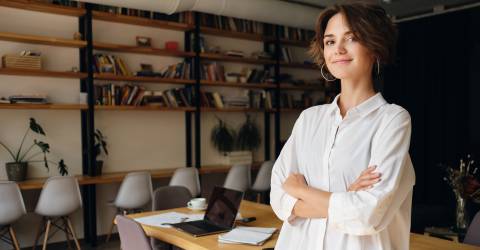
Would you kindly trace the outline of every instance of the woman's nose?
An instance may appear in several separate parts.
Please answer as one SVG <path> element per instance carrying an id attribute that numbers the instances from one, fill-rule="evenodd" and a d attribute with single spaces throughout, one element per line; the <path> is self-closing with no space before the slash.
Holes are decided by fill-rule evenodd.
<path id="1" fill-rule="evenodd" d="M 336 47 L 335 50 L 335 54 L 345 54 L 346 52 L 345 46 L 344 42 L 338 42 Z"/>

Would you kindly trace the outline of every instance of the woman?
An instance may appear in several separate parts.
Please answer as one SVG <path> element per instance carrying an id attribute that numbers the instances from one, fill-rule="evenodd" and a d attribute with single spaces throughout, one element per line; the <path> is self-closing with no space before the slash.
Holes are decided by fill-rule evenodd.
<path id="1" fill-rule="evenodd" d="M 408 152 L 411 132 L 411 123 L 409 113 L 400 106 L 387 103 L 380 93 L 374 93 L 373 80 L 380 72 L 380 65 L 391 61 L 395 48 L 396 32 L 392 23 L 380 6 L 362 3 L 352 3 L 332 6 L 321 13 L 316 24 L 316 38 L 311 50 L 322 71 L 322 75 L 329 80 L 340 79 L 341 92 L 331 104 L 316 106 L 305 110 L 297 120 L 290 136 L 273 168 L 271 184 L 271 206 L 278 217 L 284 221 L 275 249 L 310 249 L 345 250 L 409 249 L 409 237 L 412 195 L 415 175 Z"/>

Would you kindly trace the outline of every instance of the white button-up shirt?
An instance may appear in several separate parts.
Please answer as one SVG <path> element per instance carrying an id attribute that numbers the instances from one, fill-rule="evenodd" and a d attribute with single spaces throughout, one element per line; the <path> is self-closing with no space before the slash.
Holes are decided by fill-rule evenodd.
<path id="1" fill-rule="evenodd" d="M 338 97 L 330 104 L 312 107 L 302 112 L 295 124 L 290 137 L 284 146 L 273 168 L 271 183 L 271 206 L 278 217 L 284 221 L 275 250 L 285 249 L 366 250 L 394 249 L 398 250 L 409 249 L 412 192 L 415 180 L 414 169 L 408 152 L 410 143 L 411 123 L 409 113 L 400 106 L 387 103 L 379 92 L 372 97 L 348 111 L 343 120 L 337 103 Z M 327 218 L 295 218 L 291 213 L 297 199 L 286 193 L 281 186 L 292 171 L 303 174 L 309 186 L 326 191 L 332 192 L 330 199 Z M 348 187 L 360 176 L 361 172 L 371 165 L 377 165 L 375 172 L 381 173 L 381 181 L 365 191 L 347 192 Z"/>

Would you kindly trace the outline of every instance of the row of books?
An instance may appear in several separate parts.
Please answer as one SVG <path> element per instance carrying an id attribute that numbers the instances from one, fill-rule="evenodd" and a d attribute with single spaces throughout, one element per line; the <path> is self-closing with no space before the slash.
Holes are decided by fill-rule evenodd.
<path id="1" fill-rule="evenodd" d="M 200 16 L 200 25 L 228 31 L 241 32 L 257 34 L 264 34 L 264 23 L 242 19 L 224 16 L 215 15 L 211 14 L 201 13 Z"/>
<path id="2" fill-rule="evenodd" d="M 173 22 L 185 23 L 192 24 L 194 20 L 193 13 L 191 12 L 185 12 L 170 14 L 172 15 L 157 12 L 142 10 L 129 8 L 110 6 L 106 5 L 94 4 L 92 9 L 99 11 L 111 13 L 144 18 L 156 20 L 161 20 Z"/>
<path id="3" fill-rule="evenodd" d="M 273 82 L 273 78 L 270 75 L 270 70 L 264 70 L 252 68 L 245 69 L 240 73 L 232 73 L 234 72 L 225 73 L 224 66 L 215 62 L 211 63 L 203 64 L 201 70 L 201 75 L 200 79 L 204 80 L 215 81 L 219 81 L 226 82 L 224 81 L 233 82 L 239 82 L 239 78 L 245 78 L 244 82 L 249 83 L 256 83 Z M 232 80 L 229 79 L 236 79 Z"/>
<path id="4" fill-rule="evenodd" d="M 107 54 L 94 54 L 94 58 L 93 71 L 97 73 L 105 73 L 110 74 L 127 76 L 131 76 L 132 74 L 128 67 L 127 66 L 121 58 L 115 55 Z"/>
<path id="5" fill-rule="evenodd" d="M 192 87 L 178 88 L 174 88 L 162 91 L 146 90 L 145 87 L 131 84 L 126 84 L 122 86 L 113 84 L 104 84 L 102 85 L 95 85 L 94 90 L 94 96 L 96 105 L 116 106 L 120 105 L 135 106 L 142 106 L 146 105 L 153 106 L 176 107 L 191 107 L 193 102 L 193 91 Z"/>
<path id="6" fill-rule="evenodd" d="M 288 27 L 286 26 L 282 26 L 279 30 L 279 37 L 282 39 L 292 40 L 299 41 L 311 41 L 314 37 L 315 36 L 315 32 L 314 31 L 298 28 Z"/>
<path id="7" fill-rule="evenodd" d="M 43 0 L 39 2 L 41 2 L 53 4 L 58 5 L 72 7 L 81 7 L 81 5 L 79 1 L 65 0 Z"/>

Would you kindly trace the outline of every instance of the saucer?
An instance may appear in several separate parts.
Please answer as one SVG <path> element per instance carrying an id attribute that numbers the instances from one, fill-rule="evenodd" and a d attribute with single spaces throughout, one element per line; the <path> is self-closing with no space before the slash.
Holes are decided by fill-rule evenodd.
<path id="1" fill-rule="evenodd" d="M 192 207 L 187 205 L 187 208 L 191 210 L 195 210 L 199 211 L 206 210 L 207 206 L 208 205 L 206 205 L 202 207 Z"/>

